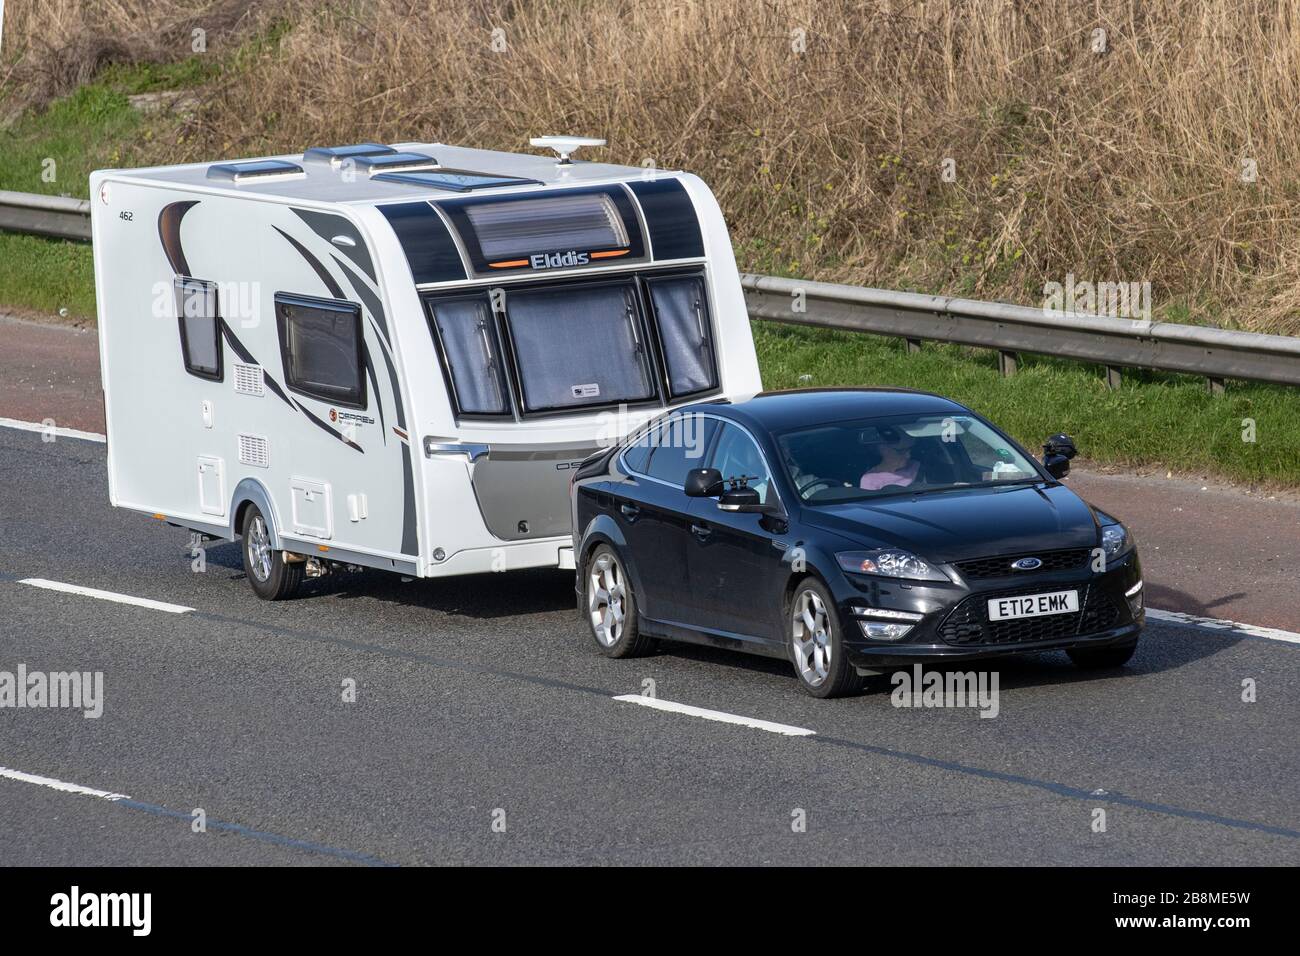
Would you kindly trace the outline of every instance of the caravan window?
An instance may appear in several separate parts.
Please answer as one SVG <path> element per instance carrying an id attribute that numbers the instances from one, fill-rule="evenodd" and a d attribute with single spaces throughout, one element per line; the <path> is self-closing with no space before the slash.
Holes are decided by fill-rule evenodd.
<path id="1" fill-rule="evenodd" d="M 321 400 L 344 406 L 363 408 L 366 404 L 364 370 L 363 337 L 360 308 L 356 303 L 279 293 L 275 297 L 276 311 L 285 376 L 290 389 Z"/>
<path id="2" fill-rule="evenodd" d="M 470 414 L 504 414 L 510 411 L 493 318 L 486 294 L 431 300 L 430 317 L 437 338 L 441 343 L 458 410 Z"/>
<path id="3" fill-rule="evenodd" d="M 178 277 L 173 281 L 183 359 L 186 370 L 197 376 L 218 381 L 222 380 L 222 353 L 220 341 L 220 322 L 216 284 L 186 277 Z"/>
<path id="4" fill-rule="evenodd" d="M 511 292 L 506 301 L 507 318 L 515 353 L 524 406 L 529 412 L 639 402 L 657 397 L 646 352 L 635 286 L 630 280 L 607 283 L 575 285 Z"/>
<path id="5" fill-rule="evenodd" d="M 678 397 L 712 389 L 718 384 L 703 277 L 697 275 L 648 279 L 647 283 L 668 373 L 671 396 Z"/>

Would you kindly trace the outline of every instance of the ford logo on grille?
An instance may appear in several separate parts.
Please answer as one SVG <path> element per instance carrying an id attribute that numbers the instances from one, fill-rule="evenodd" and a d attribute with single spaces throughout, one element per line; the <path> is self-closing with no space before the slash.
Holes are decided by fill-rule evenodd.
<path id="1" fill-rule="evenodd" d="M 1015 570 L 1034 570 L 1040 567 L 1043 562 L 1038 557 L 1025 557 L 1012 562 L 1011 567 Z"/>

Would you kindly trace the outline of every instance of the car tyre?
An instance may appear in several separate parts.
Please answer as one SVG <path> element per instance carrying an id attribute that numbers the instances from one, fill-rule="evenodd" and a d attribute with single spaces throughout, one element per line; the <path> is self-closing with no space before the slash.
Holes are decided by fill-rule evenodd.
<path id="1" fill-rule="evenodd" d="M 1078 648 L 1068 649 L 1067 653 L 1073 663 L 1080 668 L 1089 669 L 1108 669 L 1122 667 L 1131 659 L 1136 649 L 1137 641 L 1125 646 L 1094 648 Z"/>
<path id="2" fill-rule="evenodd" d="M 252 588 L 259 598 L 272 601 L 287 599 L 296 592 L 304 576 L 304 562 L 287 562 L 284 558 L 284 553 L 273 548 L 269 523 L 257 506 L 250 503 L 244 515 L 241 531 L 241 549 L 246 576 Z"/>
<path id="3" fill-rule="evenodd" d="M 783 622 L 785 636 L 793 666 L 801 687 L 806 693 L 818 698 L 830 698 L 858 692 L 866 682 L 848 659 L 834 600 L 821 582 L 813 578 L 805 578 L 795 588 Z"/>
<path id="4" fill-rule="evenodd" d="M 612 658 L 628 658 L 644 655 L 653 648 L 654 640 L 640 631 L 633 587 L 622 560 L 617 552 L 607 544 L 601 544 L 594 549 L 584 566 L 583 610 L 597 645 L 603 654 Z"/>

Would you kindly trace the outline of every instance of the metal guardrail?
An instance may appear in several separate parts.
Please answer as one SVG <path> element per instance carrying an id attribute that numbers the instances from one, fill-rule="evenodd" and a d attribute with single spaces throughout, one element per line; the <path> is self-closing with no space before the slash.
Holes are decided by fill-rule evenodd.
<path id="1" fill-rule="evenodd" d="M 747 274 L 741 276 L 749 315 L 755 319 L 900 337 L 915 351 L 925 339 L 997 350 L 1003 375 L 1015 374 L 1020 352 L 1037 353 L 1105 365 L 1110 386 L 1119 387 L 1123 368 L 1144 368 L 1204 375 L 1212 392 L 1221 393 L 1227 378 L 1300 386 L 1300 338 L 1072 313 L 1052 313 L 1023 306 Z M 89 201 L 70 198 L 0 191 L 0 229 L 82 241 L 91 239 Z"/>
<path id="2" fill-rule="evenodd" d="M 89 201 L 72 198 L 5 191 L 0 191 L 0 230 L 36 234 L 50 237 L 84 241 L 91 240 L 90 207 Z"/>
<path id="3" fill-rule="evenodd" d="M 1300 338 L 1074 313 L 1055 313 L 1023 306 L 757 275 L 741 275 L 749 315 L 756 319 L 901 337 L 915 350 L 926 339 L 998 350 L 1002 374 L 1014 374 L 1020 352 L 1037 353 L 1105 365 L 1110 387 L 1119 387 L 1123 367 L 1166 370 L 1205 376 L 1211 392 L 1219 394 L 1227 378 L 1300 386 Z"/>

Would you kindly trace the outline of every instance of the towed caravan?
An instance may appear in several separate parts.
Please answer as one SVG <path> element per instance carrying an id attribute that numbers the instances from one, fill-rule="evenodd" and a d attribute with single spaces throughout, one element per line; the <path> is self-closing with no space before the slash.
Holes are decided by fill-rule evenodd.
<path id="1" fill-rule="evenodd" d="M 572 160 L 568 154 L 595 141 L 553 137 L 532 142 L 558 151 L 557 158 L 428 144 L 360 145 L 307 149 L 302 155 L 93 173 L 90 191 L 111 503 L 217 539 L 241 540 L 250 584 L 265 599 L 288 597 L 300 581 L 344 562 L 425 577 L 536 567 L 574 567 L 567 485 L 577 463 L 670 408 L 704 399 L 748 396 L 760 390 L 759 373 L 732 249 L 718 205 L 703 182 L 689 174 Z"/>

